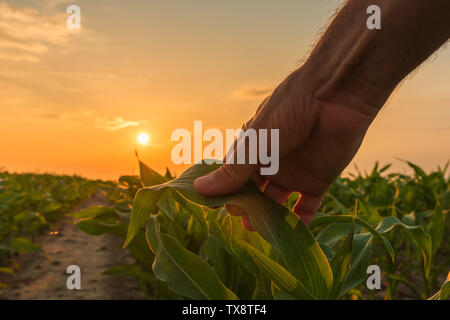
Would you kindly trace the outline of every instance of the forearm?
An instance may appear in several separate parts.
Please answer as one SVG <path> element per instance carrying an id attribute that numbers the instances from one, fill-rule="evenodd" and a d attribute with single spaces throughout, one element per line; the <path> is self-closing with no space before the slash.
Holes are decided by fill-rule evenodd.
<path id="1" fill-rule="evenodd" d="M 359 104 L 369 113 L 376 113 L 380 109 L 399 82 L 449 39 L 450 33 L 450 0 L 350 0 L 338 13 L 304 65 L 290 77 L 294 82 L 311 91 L 318 99 L 335 104 Z M 366 8 L 374 3 L 381 8 L 381 29 L 369 30 L 366 25 L 366 21 L 369 16 L 366 12 Z"/>

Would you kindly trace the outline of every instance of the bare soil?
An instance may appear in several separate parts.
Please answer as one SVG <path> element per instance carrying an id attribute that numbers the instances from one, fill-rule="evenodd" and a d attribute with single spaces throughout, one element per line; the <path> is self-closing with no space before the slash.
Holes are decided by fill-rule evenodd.
<path id="1" fill-rule="evenodd" d="M 108 268 L 129 262 L 130 257 L 125 249 L 121 249 L 122 242 L 112 235 L 91 236 L 81 231 L 72 223 L 70 218 L 64 216 L 51 230 L 60 232 L 56 235 L 52 235 L 48 232 L 35 241 L 41 245 L 42 251 L 35 253 L 19 256 L 17 260 L 20 267 L 15 276 L 1 281 L 9 285 L 7 289 L 0 290 L 0 299 L 37 299 L 41 300 L 54 299 L 136 299 L 146 299 L 145 295 L 139 290 L 139 286 L 134 279 L 125 278 L 117 280 L 112 276 L 101 274 Z M 78 265 L 81 270 L 81 290 L 69 290 L 66 285 L 67 279 L 70 275 L 65 272 L 69 265 Z M 108 205 L 107 197 L 101 191 L 96 191 L 92 197 L 81 202 L 75 209 L 76 210 L 98 205 Z"/>

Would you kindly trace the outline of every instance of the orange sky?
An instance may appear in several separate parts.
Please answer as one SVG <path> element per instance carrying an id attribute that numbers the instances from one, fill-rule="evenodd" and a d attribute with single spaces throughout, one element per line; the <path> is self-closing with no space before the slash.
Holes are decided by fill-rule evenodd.
<path id="1" fill-rule="evenodd" d="M 167 166 L 179 173 L 183 169 L 171 163 L 170 152 L 175 143 L 170 141 L 171 132 L 178 128 L 193 129 L 193 120 L 203 120 L 204 128 L 239 128 L 252 114 L 262 99 L 296 67 L 318 37 L 320 29 L 339 1 L 255 1 L 116 1 L 112 0 L 84 1 L 46 0 L 39 1 L 0 1 L 0 166 L 12 171 L 33 171 L 78 174 L 89 177 L 115 179 L 122 174 L 136 173 L 137 166 L 133 151 L 137 146 L 143 160 L 160 172 Z M 429 170 L 450 160 L 450 95 L 448 75 L 450 68 L 450 50 L 441 50 L 438 55 L 424 65 L 396 91 L 372 126 L 354 162 L 364 169 L 372 167 L 375 161 L 396 163 L 395 169 L 406 170 L 396 158 L 408 159 Z M 66 6 L 74 3 L 81 7 L 81 30 L 77 32 L 66 29 Z M 149 146 L 138 146 L 136 136 L 143 131 L 152 136 Z"/>

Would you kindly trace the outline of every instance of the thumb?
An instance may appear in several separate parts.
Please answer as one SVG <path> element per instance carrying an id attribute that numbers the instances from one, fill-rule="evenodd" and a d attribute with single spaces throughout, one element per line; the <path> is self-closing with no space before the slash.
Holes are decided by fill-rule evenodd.
<path id="1" fill-rule="evenodd" d="M 198 178 L 194 181 L 194 186 L 197 192 L 205 196 L 214 196 L 225 195 L 239 190 L 249 180 L 256 170 L 256 165 L 240 164 L 225 164 L 213 172 Z"/>

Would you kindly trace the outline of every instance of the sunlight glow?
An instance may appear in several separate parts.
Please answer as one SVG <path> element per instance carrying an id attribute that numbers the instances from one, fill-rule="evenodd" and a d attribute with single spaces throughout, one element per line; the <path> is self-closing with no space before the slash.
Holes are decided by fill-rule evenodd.
<path id="1" fill-rule="evenodd" d="M 150 138 L 148 134 L 143 132 L 141 133 L 139 133 L 139 135 L 137 137 L 138 142 L 143 145 L 147 145 L 150 140 Z"/>

